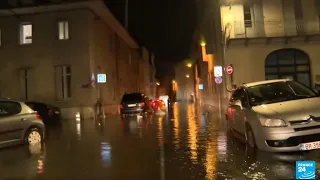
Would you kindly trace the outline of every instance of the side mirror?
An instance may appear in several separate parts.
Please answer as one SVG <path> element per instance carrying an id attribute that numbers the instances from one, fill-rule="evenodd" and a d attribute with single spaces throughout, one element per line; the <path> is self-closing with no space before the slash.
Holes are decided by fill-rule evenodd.
<path id="1" fill-rule="evenodd" d="M 240 108 L 242 110 L 243 109 L 242 104 L 240 100 L 236 100 L 234 103 L 234 106 L 236 106 Z"/>

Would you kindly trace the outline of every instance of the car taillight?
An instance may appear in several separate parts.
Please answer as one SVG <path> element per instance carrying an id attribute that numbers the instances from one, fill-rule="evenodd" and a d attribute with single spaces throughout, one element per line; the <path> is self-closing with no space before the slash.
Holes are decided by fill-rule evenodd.
<path id="1" fill-rule="evenodd" d="M 52 110 L 48 110 L 48 115 L 52 116 L 54 114 Z"/>
<path id="2" fill-rule="evenodd" d="M 142 108 L 143 107 L 145 106 L 145 103 L 142 103 L 140 104 Z"/>
<path id="3" fill-rule="evenodd" d="M 120 109 L 123 109 L 125 107 L 122 105 L 120 105 Z"/>
<path id="4" fill-rule="evenodd" d="M 41 118 L 40 114 L 37 113 L 36 116 L 39 120 L 42 120 L 42 116 Z"/>

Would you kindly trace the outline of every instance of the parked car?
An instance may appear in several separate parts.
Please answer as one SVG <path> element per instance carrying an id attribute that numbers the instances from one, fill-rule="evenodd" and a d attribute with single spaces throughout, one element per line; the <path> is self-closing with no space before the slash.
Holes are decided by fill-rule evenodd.
<path id="1" fill-rule="evenodd" d="M 37 111 L 43 119 L 45 124 L 60 123 L 61 119 L 60 110 L 59 108 L 54 106 L 39 102 L 25 102 L 25 104 L 29 106 L 29 107 L 35 111 Z"/>
<path id="2" fill-rule="evenodd" d="M 124 94 L 124 96 L 122 98 L 120 105 L 120 112 L 122 116 L 128 115 L 130 114 L 137 115 L 145 115 L 152 110 L 150 110 L 149 101 L 148 99 L 144 94 L 140 93 L 132 93 L 130 94 Z"/>
<path id="3" fill-rule="evenodd" d="M 291 151 L 300 151 L 316 149 L 320 149 L 320 102 L 319 93 L 308 87 L 295 81 L 294 80 L 272 80 L 250 83 L 242 85 L 234 91 L 230 100 L 226 113 L 227 122 L 229 128 L 233 134 L 245 139 L 249 146 L 266 151 L 280 152 Z"/>
<path id="4" fill-rule="evenodd" d="M 44 124 L 40 115 L 24 103 L 19 101 L 8 99 L 0 99 L 0 147 L 16 144 L 23 143 L 33 144 L 37 143 L 41 143 L 45 138 L 45 128 Z"/>

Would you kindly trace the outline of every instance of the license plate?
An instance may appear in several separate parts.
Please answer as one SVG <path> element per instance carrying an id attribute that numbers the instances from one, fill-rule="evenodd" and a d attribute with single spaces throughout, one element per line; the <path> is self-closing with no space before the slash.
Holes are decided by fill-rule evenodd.
<path id="1" fill-rule="evenodd" d="M 317 142 L 313 142 L 301 144 L 301 150 L 307 150 L 320 149 L 320 141 L 315 141 Z"/>
<path id="2" fill-rule="evenodd" d="M 128 104 L 128 107 L 135 107 L 137 105 L 135 104 Z"/>

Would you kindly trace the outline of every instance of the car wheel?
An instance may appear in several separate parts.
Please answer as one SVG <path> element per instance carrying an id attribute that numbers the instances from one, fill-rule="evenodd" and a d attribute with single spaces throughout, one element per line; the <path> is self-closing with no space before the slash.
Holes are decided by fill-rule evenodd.
<path id="1" fill-rule="evenodd" d="M 246 141 L 249 146 L 253 148 L 256 148 L 256 145 L 254 135 L 251 127 L 250 126 L 249 124 L 246 129 L 246 135 L 245 133 L 246 137 Z"/>
<path id="2" fill-rule="evenodd" d="M 32 128 L 28 130 L 26 134 L 25 139 L 26 143 L 30 145 L 39 143 L 43 143 L 42 142 L 43 139 L 41 130 L 38 128 Z"/>

